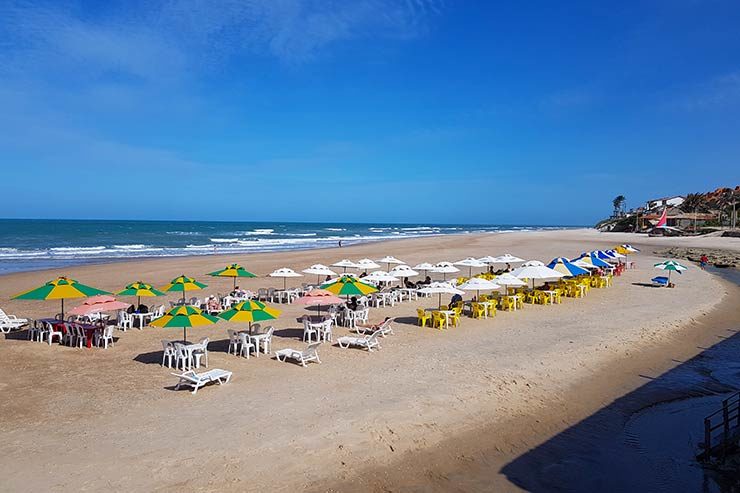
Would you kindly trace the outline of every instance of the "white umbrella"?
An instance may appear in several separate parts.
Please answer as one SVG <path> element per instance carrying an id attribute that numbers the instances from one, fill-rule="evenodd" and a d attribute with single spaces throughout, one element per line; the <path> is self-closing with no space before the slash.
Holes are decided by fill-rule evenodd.
<path id="1" fill-rule="evenodd" d="M 411 268 L 407 265 L 398 265 L 389 271 L 389 274 L 393 275 L 400 278 L 411 277 L 419 275 L 419 273 Z"/>
<path id="2" fill-rule="evenodd" d="M 365 270 L 374 269 L 379 269 L 380 265 L 368 258 L 364 258 L 356 262 L 356 265 Z"/>
<path id="3" fill-rule="evenodd" d="M 513 263 L 524 262 L 524 260 L 508 253 L 507 253 L 503 255 L 495 258 L 495 262 L 493 263 Z"/>
<path id="4" fill-rule="evenodd" d="M 620 253 L 615 250 L 606 250 L 606 253 L 610 255 L 615 258 L 626 258 L 626 256 Z"/>
<path id="5" fill-rule="evenodd" d="M 479 260 L 472 257 L 468 257 L 468 258 L 455 262 L 454 265 L 463 266 L 469 266 L 469 276 L 467 277 L 472 277 L 472 268 L 474 267 L 478 268 L 487 267 L 487 264 Z"/>
<path id="6" fill-rule="evenodd" d="M 298 273 L 291 269 L 286 267 L 278 269 L 269 274 L 270 277 L 284 278 L 284 289 L 286 289 L 286 283 L 288 278 L 302 277 L 302 274 Z"/>
<path id="7" fill-rule="evenodd" d="M 380 270 L 370 273 L 369 275 L 362 278 L 361 281 L 380 282 L 392 282 L 397 281 L 400 279 L 384 271 Z"/>
<path id="8" fill-rule="evenodd" d="M 534 279 L 555 279 L 563 277 L 565 275 L 544 265 L 531 265 L 527 266 L 523 266 L 513 270 L 510 274 L 521 279 L 527 278 L 532 280 L 532 288 L 534 288 Z"/>
<path id="9" fill-rule="evenodd" d="M 461 271 L 451 263 L 446 261 L 442 261 L 434 265 L 431 271 L 435 273 L 443 273 L 443 279 L 447 280 L 446 279 L 446 273 L 455 273 Z"/>
<path id="10" fill-rule="evenodd" d="M 333 271 L 326 266 L 321 264 L 315 264 L 308 268 L 303 270 L 302 272 L 308 274 L 313 274 L 317 275 L 317 282 L 320 282 L 320 276 L 335 276 L 338 274 Z"/>
<path id="11" fill-rule="evenodd" d="M 406 262 L 400 260 L 392 256 L 386 256 L 381 259 L 378 260 L 378 262 L 386 263 L 387 265 L 388 270 L 390 270 L 390 264 L 405 264 Z"/>
<path id="12" fill-rule="evenodd" d="M 542 266 L 546 265 L 542 262 L 537 260 L 529 260 L 531 261 L 527 261 L 522 264 L 522 267 L 538 266 Z"/>
<path id="13" fill-rule="evenodd" d="M 430 263 L 424 262 L 426 263 L 421 263 L 414 266 L 413 269 L 423 271 L 425 276 L 426 276 L 427 272 L 432 270 L 434 269 L 434 265 Z"/>
<path id="14" fill-rule="evenodd" d="M 343 271 L 346 272 L 347 268 L 351 268 L 355 269 L 360 268 L 360 266 L 354 262 L 348 259 L 344 259 L 342 260 L 337 262 L 331 265 L 337 267 L 341 267 L 345 270 Z"/>
<path id="15" fill-rule="evenodd" d="M 498 289 L 502 286 L 492 281 L 481 278 L 476 277 L 472 278 L 457 287 L 462 290 L 473 291 L 477 291 L 477 297 L 479 298 L 481 290 L 486 291 L 490 291 Z"/>
<path id="16" fill-rule="evenodd" d="M 514 287 L 519 287 L 526 286 L 526 283 L 517 277 L 509 273 L 503 273 L 503 274 L 496 276 L 493 282 L 505 287 L 505 288 Z"/>
<path id="17" fill-rule="evenodd" d="M 463 295 L 464 291 L 456 288 L 445 282 L 432 282 L 429 286 L 419 289 L 419 292 L 426 294 L 439 294 L 439 301 L 438 306 L 441 306 L 441 294 L 456 294 Z"/>

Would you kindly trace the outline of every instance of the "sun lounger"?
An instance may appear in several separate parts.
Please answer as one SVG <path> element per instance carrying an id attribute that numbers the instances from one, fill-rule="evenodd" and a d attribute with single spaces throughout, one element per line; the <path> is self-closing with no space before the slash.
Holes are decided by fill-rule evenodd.
<path id="1" fill-rule="evenodd" d="M 192 394 L 195 394 L 200 387 L 202 387 L 211 382 L 218 382 L 219 384 L 228 383 L 232 375 L 232 372 L 220 369 L 213 369 L 200 374 L 193 371 L 188 371 L 180 374 L 172 373 L 172 375 L 176 376 L 180 379 L 174 390 L 179 390 L 181 386 L 188 386 L 193 388 Z"/>
<path id="2" fill-rule="evenodd" d="M 9 315 L 5 313 L 1 308 L 0 310 L 0 332 L 4 333 L 8 333 L 12 330 L 17 329 L 30 322 L 26 319 L 18 318 L 14 315 Z"/>
<path id="3" fill-rule="evenodd" d="M 361 337 L 344 336 L 337 339 L 338 345 L 343 348 L 349 348 L 350 346 L 354 346 L 366 349 L 369 353 L 376 349 L 381 349 L 380 344 L 378 339 L 381 334 L 380 329 L 372 334 Z"/>
<path id="4" fill-rule="evenodd" d="M 308 345 L 305 351 L 299 351 L 292 349 L 283 349 L 275 352 L 276 357 L 279 361 L 286 362 L 288 358 L 295 360 L 305 367 L 307 362 L 314 361 L 321 364 L 317 350 L 321 342 L 316 342 Z"/>
<path id="5" fill-rule="evenodd" d="M 659 276 L 652 279 L 651 280 L 654 286 L 656 286 L 663 287 L 668 286 L 669 282 L 668 277 L 660 276 Z"/>

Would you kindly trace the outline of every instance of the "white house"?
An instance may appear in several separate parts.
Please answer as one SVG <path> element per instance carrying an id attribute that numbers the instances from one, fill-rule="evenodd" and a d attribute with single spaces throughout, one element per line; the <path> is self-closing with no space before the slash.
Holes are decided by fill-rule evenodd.
<path id="1" fill-rule="evenodd" d="M 646 204 L 646 209 L 651 210 L 656 208 L 668 206 L 669 207 L 678 207 L 685 201 L 685 197 L 681 196 L 672 196 L 670 197 L 666 197 L 650 200 Z"/>

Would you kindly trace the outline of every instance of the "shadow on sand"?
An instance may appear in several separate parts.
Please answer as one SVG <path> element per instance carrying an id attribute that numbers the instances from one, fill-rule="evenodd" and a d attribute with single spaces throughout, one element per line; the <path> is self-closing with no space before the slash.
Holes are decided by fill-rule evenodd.
<path id="1" fill-rule="evenodd" d="M 505 465 L 500 472 L 517 486 L 531 492 L 548 492 L 557 491 L 580 492 L 608 491 L 612 492 L 671 491 L 734 492 L 740 488 L 740 475 L 722 474 L 705 471 L 695 459 L 703 434 L 703 418 L 720 408 L 722 400 L 740 388 L 740 335 L 734 330 L 728 330 L 726 336 L 718 336 L 719 343 L 660 376 L 645 376 L 645 384 Z"/>

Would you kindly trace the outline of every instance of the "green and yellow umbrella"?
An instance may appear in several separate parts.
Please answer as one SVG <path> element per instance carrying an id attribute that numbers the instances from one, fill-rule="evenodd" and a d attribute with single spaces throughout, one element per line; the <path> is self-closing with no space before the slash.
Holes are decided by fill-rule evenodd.
<path id="1" fill-rule="evenodd" d="M 196 327 L 214 324 L 218 322 L 218 318 L 203 312 L 200 309 L 193 306 L 178 306 L 171 309 L 161 317 L 150 322 L 150 326 L 166 328 L 183 328 L 183 341 L 187 341 L 186 331 L 188 327 Z"/>
<path id="2" fill-rule="evenodd" d="M 199 282 L 194 279 L 184 275 L 182 275 L 172 280 L 168 285 L 162 287 L 161 291 L 168 292 L 182 292 L 182 301 L 185 302 L 185 292 L 196 290 L 200 290 L 208 286 Z"/>
<path id="3" fill-rule="evenodd" d="M 250 300 L 236 304 L 231 308 L 219 314 L 218 317 L 228 321 L 237 322 L 248 322 L 251 335 L 252 323 L 255 322 L 277 319 L 282 311 L 273 308 L 259 301 Z"/>
<path id="4" fill-rule="evenodd" d="M 320 286 L 321 289 L 324 289 L 336 295 L 355 296 L 362 296 L 379 291 L 373 286 L 362 282 L 353 276 L 343 275 L 342 277 L 332 282 Z"/>
<path id="5" fill-rule="evenodd" d="M 248 278 L 252 278 L 256 277 L 256 275 L 246 270 L 240 265 L 235 263 L 228 266 L 221 270 L 209 273 L 208 275 L 216 277 L 233 277 L 233 286 L 235 290 L 236 284 L 236 278 L 241 277 Z"/>
<path id="6" fill-rule="evenodd" d="M 128 285 L 122 290 L 115 294 L 119 296 L 137 296 L 137 305 L 141 305 L 140 297 L 154 297 L 167 295 L 165 293 L 156 289 L 151 285 L 141 281 L 137 281 Z"/>
<path id="7" fill-rule="evenodd" d="M 48 300 L 57 299 L 61 300 L 61 308 L 62 318 L 64 315 L 64 299 L 82 298 L 91 296 L 112 293 L 84 285 L 73 279 L 65 277 L 60 277 L 56 279 L 48 282 L 42 286 L 19 294 L 12 299 L 38 300 Z"/>

